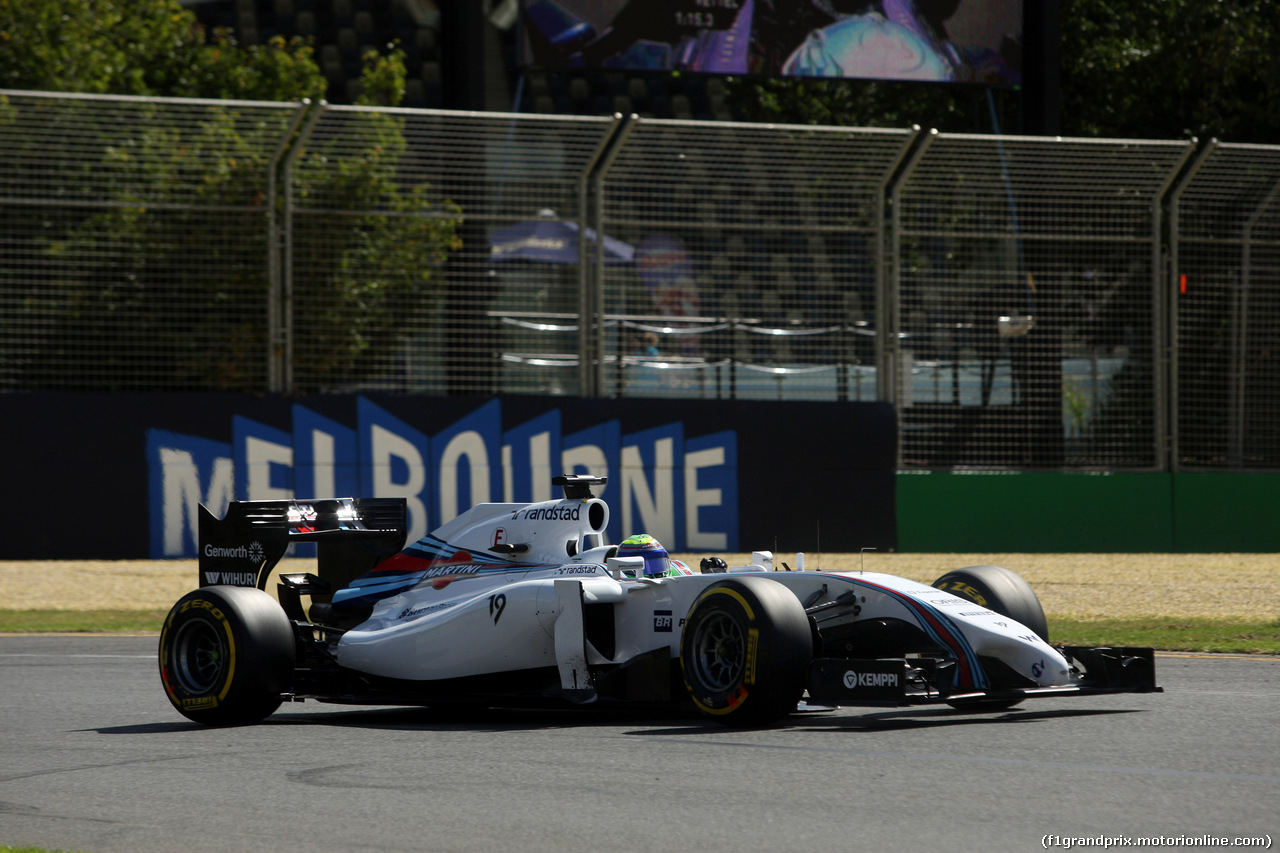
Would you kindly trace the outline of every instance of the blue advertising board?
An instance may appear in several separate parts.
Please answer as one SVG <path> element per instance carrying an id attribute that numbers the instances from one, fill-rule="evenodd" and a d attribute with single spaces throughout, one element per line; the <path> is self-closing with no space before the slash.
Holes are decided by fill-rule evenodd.
<path id="1" fill-rule="evenodd" d="M 891 407 L 864 403 L 786 403 L 528 398 L 484 399 L 341 395 L 301 399 L 209 394 L 0 394 L 0 410 L 22 408 L 22 418 L 7 416 L 3 430 L 9 474 L 3 513 L 26 532 L 0 543 L 0 559 L 187 558 L 196 556 L 198 507 L 203 504 L 220 516 L 228 501 L 359 496 L 405 498 L 411 543 L 477 503 L 544 500 L 559 496 L 550 479 L 561 473 L 588 473 L 609 478 L 598 493 L 612 508 L 606 536 L 611 543 L 641 531 L 655 536 L 673 552 L 892 548 L 895 543 L 893 469 L 896 428 Z"/>

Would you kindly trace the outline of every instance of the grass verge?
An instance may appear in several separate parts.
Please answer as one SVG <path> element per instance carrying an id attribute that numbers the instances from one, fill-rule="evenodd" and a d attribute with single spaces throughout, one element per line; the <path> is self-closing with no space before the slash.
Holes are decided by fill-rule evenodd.
<path id="1" fill-rule="evenodd" d="M 0 610 L 0 633 L 158 633 L 167 614 L 167 610 Z"/>
<path id="2" fill-rule="evenodd" d="M 1122 619 L 1079 621 L 1049 618 L 1050 638 L 1054 644 L 1091 646 L 1147 646 L 1166 651 L 1268 654 L 1280 654 L 1280 620 L 1228 620 L 1158 617 L 1147 619 Z"/>
<path id="3" fill-rule="evenodd" d="M 1235 653 L 1280 654 L 1280 620 L 1229 620 L 1168 618 L 1093 620 L 1086 621 L 1049 617 L 1050 633 L 1053 644 L 1092 646 L 1149 646 L 1160 650 Z M 167 610 L 0 610 L 0 633 L 159 633 Z"/>

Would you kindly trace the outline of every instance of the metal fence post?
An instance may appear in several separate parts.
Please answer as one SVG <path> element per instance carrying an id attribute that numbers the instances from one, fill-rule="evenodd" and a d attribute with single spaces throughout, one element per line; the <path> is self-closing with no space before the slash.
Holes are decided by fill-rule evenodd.
<path id="1" fill-rule="evenodd" d="M 284 291 L 283 275 L 286 248 L 281 220 L 288 222 L 290 212 L 277 210 L 280 183 L 285 183 L 287 196 L 287 181 L 280 173 L 281 163 L 293 140 L 298 127 L 311 105 L 310 99 L 303 98 L 271 157 L 267 171 L 268 247 L 268 275 L 270 284 L 268 302 L 267 369 L 268 391 L 275 393 L 282 392 L 285 386 L 286 364 L 283 359 L 285 336 L 282 295 Z"/>
<path id="2" fill-rule="evenodd" d="M 1179 416 L 1182 395 L 1179 375 L 1181 362 L 1179 326 L 1179 307 L 1178 298 L 1181 292 L 1181 198 L 1183 193 L 1218 146 L 1218 140 L 1210 139 L 1192 162 L 1181 173 L 1167 193 L 1166 204 L 1169 210 L 1169 276 L 1164 287 L 1167 306 L 1167 372 L 1169 379 L 1167 406 L 1168 418 L 1168 466 L 1170 471 L 1176 472 L 1182 469 L 1181 456 L 1181 420 Z"/>
<path id="3" fill-rule="evenodd" d="M 616 113 L 614 126 L 605 134 L 581 169 L 578 181 L 578 356 L 579 392 L 581 396 L 592 398 L 601 396 L 603 387 L 604 330 L 602 321 L 603 305 L 601 295 L 604 265 L 601 185 L 613 153 L 628 132 L 630 120 Z M 588 235 L 594 235 L 595 254 L 593 258 L 588 251 Z"/>
<path id="4" fill-rule="evenodd" d="M 901 276 L 901 189 L 938 135 L 937 129 L 931 129 L 923 137 L 914 132 L 902 152 L 911 151 L 903 167 L 895 174 L 890 171 L 887 178 L 890 218 L 888 231 L 889 247 L 888 256 L 878 270 L 876 359 L 877 369 L 877 399 L 884 402 L 898 403 L 903 366 L 901 360 L 901 309 L 900 298 Z M 909 148 L 918 137 L 920 141 L 913 151 Z"/>
<path id="5" fill-rule="evenodd" d="M 294 197 L 293 168 L 315 126 L 329 105 L 322 99 L 311 111 L 304 126 L 298 134 L 284 162 L 281 178 L 285 188 L 283 211 L 282 269 L 279 289 L 275 296 L 281 308 L 281 319 L 278 357 L 280 364 L 280 393 L 292 393 L 294 389 L 294 333 L 292 297 L 294 268 L 293 237 Z"/>
<path id="6" fill-rule="evenodd" d="M 1197 142 L 1193 137 L 1188 143 L 1181 157 L 1171 166 L 1165 179 L 1153 195 L 1151 203 L 1152 231 L 1152 291 L 1154 414 L 1155 467 L 1160 470 L 1169 470 L 1173 443 L 1170 424 L 1178 419 L 1171 415 L 1170 402 L 1174 395 L 1171 387 L 1176 381 L 1171 349 L 1173 336 L 1170 327 L 1176 316 L 1176 305 L 1165 282 L 1162 212 L 1177 179 L 1196 150 Z"/>

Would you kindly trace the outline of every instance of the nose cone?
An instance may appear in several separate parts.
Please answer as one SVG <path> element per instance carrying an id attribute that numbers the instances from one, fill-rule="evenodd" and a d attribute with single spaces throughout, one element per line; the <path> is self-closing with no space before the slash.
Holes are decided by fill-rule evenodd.
<path id="1" fill-rule="evenodd" d="M 1021 673 L 1034 681 L 1040 686 L 1064 686 L 1070 683 L 1071 679 L 1069 662 L 1059 653 L 1041 641 L 1035 644 L 1028 644 L 1018 656 L 1019 665 L 1014 665 L 1012 661 L 1006 661 Z"/>
<path id="2" fill-rule="evenodd" d="M 1030 629 L 1003 617 L 993 619 L 985 618 L 968 620 L 964 633 L 979 654 L 989 655 L 1002 661 L 1016 672 L 1043 687 L 1070 685 L 1072 680 L 1069 661 Z"/>

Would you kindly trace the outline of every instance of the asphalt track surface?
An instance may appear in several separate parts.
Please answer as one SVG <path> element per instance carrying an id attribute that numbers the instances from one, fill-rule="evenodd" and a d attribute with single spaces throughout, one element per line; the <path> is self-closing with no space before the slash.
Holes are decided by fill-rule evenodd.
<path id="1" fill-rule="evenodd" d="M 683 851 L 852 851 L 867 850 L 1024 851 L 1044 849 L 1044 837 L 1280 837 L 1280 658 L 1160 656 L 1156 665 L 1164 694 L 1045 699 L 990 716 L 933 708 L 795 715 L 775 729 L 736 731 L 684 717 L 612 712 L 488 711 L 453 717 L 419 709 L 346 707 L 311 703 L 287 705 L 262 725 L 215 730 L 190 724 L 169 707 L 156 675 L 154 637 L 8 636 L 0 638 L 0 843 L 97 853 L 166 851 Z"/>

